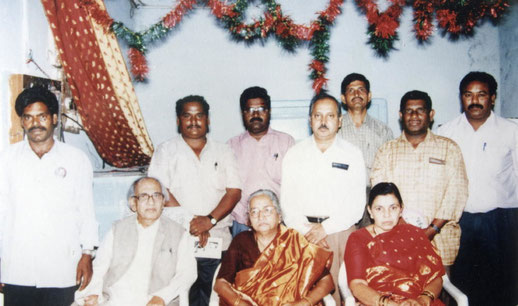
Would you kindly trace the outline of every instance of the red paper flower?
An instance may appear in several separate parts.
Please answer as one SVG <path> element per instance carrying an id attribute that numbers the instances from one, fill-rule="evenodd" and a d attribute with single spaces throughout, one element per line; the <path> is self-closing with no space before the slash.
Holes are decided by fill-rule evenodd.
<path id="1" fill-rule="evenodd" d="M 131 66 L 131 72 L 136 80 L 138 81 L 142 81 L 146 79 L 149 69 L 147 65 L 147 61 L 144 55 L 138 49 L 134 48 L 130 48 L 128 52 L 128 54 Z"/>

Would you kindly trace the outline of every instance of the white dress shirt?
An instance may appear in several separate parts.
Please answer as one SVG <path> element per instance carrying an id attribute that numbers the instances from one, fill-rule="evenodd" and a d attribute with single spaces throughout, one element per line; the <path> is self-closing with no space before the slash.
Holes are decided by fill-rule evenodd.
<path id="1" fill-rule="evenodd" d="M 150 301 L 153 296 L 161 297 L 165 302 L 166 305 L 182 292 L 187 290 L 197 277 L 196 262 L 194 258 L 193 249 L 189 244 L 188 233 L 184 234 L 178 246 L 178 259 L 176 265 L 176 272 L 174 277 L 167 286 L 154 293 L 148 294 L 149 283 L 151 277 L 153 248 L 160 222 L 155 222 L 150 226 L 146 228 L 143 227 L 137 222 L 138 243 L 134 258 L 127 270 L 123 275 L 110 289 L 110 299 L 106 305 L 112 306 L 145 305 Z M 80 305 L 84 305 L 84 299 L 91 295 L 97 295 L 99 303 L 104 302 L 103 295 L 103 280 L 105 275 L 110 267 L 113 249 L 113 228 L 106 235 L 102 244 L 97 253 L 97 256 L 93 263 L 93 275 L 91 283 L 82 291 L 76 291 L 75 301 Z"/>
<path id="2" fill-rule="evenodd" d="M 467 119 L 464 113 L 438 128 L 437 133 L 453 140 L 459 145 L 463 154 L 469 181 L 469 195 L 465 211 L 472 213 L 482 213 L 498 208 L 518 208 L 518 125 L 491 112 L 485 123 L 475 131 Z"/>
<path id="3" fill-rule="evenodd" d="M 93 203 L 92 184 L 93 173 L 89 159 L 83 152 L 71 146 L 55 140 L 53 147 L 39 159 L 26 140 L 10 146 L 0 154 L 0 232 L 1 282 L 16 285 L 43 287 L 69 287 L 75 285 L 77 264 L 82 254 L 82 249 L 93 249 L 98 243 L 98 225 L 95 219 Z"/>
<path id="4" fill-rule="evenodd" d="M 215 142 L 208 139 L 198 158 L 182 137 L 178 136 L 158 146 L 152 158 L 148 171 L 148 175 L 159 179 L 170 191 L 181 205 L 195 215 L 207 216 L 217 206 L 228 188 L 234 188 L 241 189 L 240 179 L 234 154 L 228 145 Z M 210 236 L 223 238 L 223 250 L 227 249 L 230 243 L 231 237 L 228 227 L 232 224 L 230 215 L 218 221 L 218 224 L 210 230 Z"/>
<path id="5" fill-rule="evenodd" d="M 346 230 L 360 220 L 363 214 L 366 202 L 366 191 L 365 164 L 360 149 L 339 137 L 335 137 L 334 143 L 323 153 L 317 148 L 313 135 L 292 147 L 286 154 L 283 161 L 281 192 L 281 205 L 285 222 L 287 226 L 295 229 L 304 234 L 309 230 L 307 216 L 325 216 L 330 218 L 321 223 L 327 235 Z"/>

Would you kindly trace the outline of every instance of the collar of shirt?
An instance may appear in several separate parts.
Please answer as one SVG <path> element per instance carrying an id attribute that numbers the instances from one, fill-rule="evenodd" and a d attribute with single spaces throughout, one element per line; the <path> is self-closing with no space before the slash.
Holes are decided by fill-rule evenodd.
<path id="1" fill-rule="evenodd" d="M 315 150 L 316 150 L 321 154 L 325 154 L 334 150 L 334 149 L 337 145 L 337 136 L 336 134 L 333 140 L 333 143 L 323 152 L 320 150 L 313 134 L 311 137 L 313 146 Z"/>
<path id="2" fill-rule="evenodd" d="M 52 138 L 54 139 L 54 143 L 49 151 L 42 156 L 41 159 L 51 157 L 55 155 L 56 155 L 59 150 L 60 143 L 56 138 Z M 36 158 L 40 159 L 34 151 L 30 145 L 28 139 L 25 139 L 23 148 L 24 154 L 29 154 Z"/>
<path id="3" fill-rule="evenodd" d="M 193 149 L 189 146 L 181 135 L 179 137 L 180 139 L 178 148 L 183 150 L 186 152 L 191 152 L 187 154 L 189 154 L 192 156 L 193 160 L 200 161 L 206 153 L 212 149 L 212 140 L 208 137 L 206 138 L 206 142 L 203 148 L 200 153 L 199 158 L 195 154 Z"/>
<path id="4" fill-rule="evenodd" d="M 435 142 L 435 136 L 431 131 L 430 129 L 427 129 L 427 134 L 425 138 L 414 150 L 418 150 L 421 146 L 422 148 L 421 144 L 432 142 Z M 411 143 L 408 140 L 404 131 L 401 134 L 401 135 L 398 140 L 400 142 L 404 143 L 409 146 L 412 146 L 413 149 L 413 147 Z"/>
<path id="5" fill-rule="evenodd" d="M 367 113 L 360 127 L 357 128 L 354 123 L 352 120 L 352 119 L 348 112 L 346 112 L 343 116 L 342 127 L 353 127 L 358 129 L 359 128 L 366 127 L 370 127 L 371 125 L 372 119 Z"/>
<path id="6" fill-rule="evenodd" d="M 252 141 L 262 143 L 267 142 L 273 135 L 272 129 L 269 127 L 266 134 L 258 140 L 252 136 L 251 136 L 249 132 L 247 130 L 244 134 L 244 140 L 248 141 Z"/>

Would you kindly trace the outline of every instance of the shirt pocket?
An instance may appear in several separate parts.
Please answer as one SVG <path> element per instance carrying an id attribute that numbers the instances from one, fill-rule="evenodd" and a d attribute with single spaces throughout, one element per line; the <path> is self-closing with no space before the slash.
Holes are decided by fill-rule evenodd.
<path id="1" fill-rule="evenodd" d="M 226 174 L 224 165 L 220 162 L 216 161 L 214 161 L 211 166 L 210 165 L 208 170 L 207 168 L 209 182 L 210 186 L 217 190 L 222 191 L 224 191 L 226 187 Z"/>

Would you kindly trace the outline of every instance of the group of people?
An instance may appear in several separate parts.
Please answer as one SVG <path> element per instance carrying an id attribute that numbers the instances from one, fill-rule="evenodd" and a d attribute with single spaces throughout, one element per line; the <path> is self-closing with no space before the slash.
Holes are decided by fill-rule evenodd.
<path id="1" fill-rule="evenodd" d="M 367 77 L 357 73 L 347 75 L 341 85 L 341 103 L 326 91 L 316 95 L 309 104 L 309 119 L 312 135 L 296 144 L 292 136 L 270 128 L 271 100 L 265 88 L 249 87 L 241 94 L 240 105 L 245 131 L 223 144 L 209 139 L 209 105 L 202 96 L 188 96 L 176 101 L 176 121 L 180 135 L 156 147 L 146 176 L 132 183 L 128 195 L 128 205 L 135 214 L 115 223 L 98 249 L 97 230 L 92 200 L 92 169 L 84 153 L 52 138 L 57 121 L 58 103 L 54 95 L 42 87 L 26 88 L 17 98 L 15 107 L 28 140 L 10 146 L 0 154 L 0 273 L 5 305 L 104 305 L 176 305 L 184 292 L 188 292 L 189 305 L 208 305 L 213 288 L 224 305 L 316 305 L 329 293 L 339 306 L 338 271 L 345 264 L 348 285 L 358 302 L 367 305 L 441 305 L 439 298 L 444 273 L 468 296 L 471 305 L 517 305 L 518 283 L 518 126 L 493 112 L 497 88 L 496 80 L 485 72 L 470 72 L 460 81 L 459 92 L 463 113 L 431 132 L 434 115 L 431 98 L 426 92 L 415 90 L 405 93 L 400 102 L 401 136 L 395 139 L 389 127 L 367 114 L 372 95 Z M 217 250 L 217 256 L 197 252 L 209 246 Z"/>

